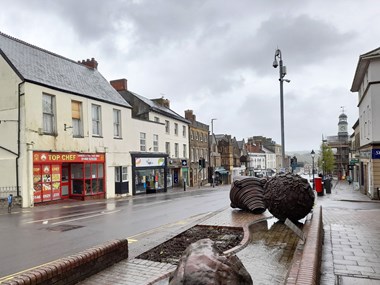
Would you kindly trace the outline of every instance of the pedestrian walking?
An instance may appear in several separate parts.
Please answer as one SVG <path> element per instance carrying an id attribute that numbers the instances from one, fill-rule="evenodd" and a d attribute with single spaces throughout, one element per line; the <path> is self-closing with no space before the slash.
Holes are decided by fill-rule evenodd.
<path id="1" fill-rule="evenodd" d="M 11 194 L 9 194 L 8 199 L 8 213 L 11 213 L 12 204 L 13 200 L 13 195 Z"/>

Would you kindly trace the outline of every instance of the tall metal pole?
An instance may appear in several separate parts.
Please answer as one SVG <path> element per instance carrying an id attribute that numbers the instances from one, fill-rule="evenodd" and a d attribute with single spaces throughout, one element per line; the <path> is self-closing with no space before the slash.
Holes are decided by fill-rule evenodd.
<path id="1" fill-rule="evenodd" d="M 283 83 L 284 81 L 289 82 L 291 81 L 287 79 L 283 79 L 286 74 L 286 68 L 283 64 L 281 51 L 280 49 L 276 49 L 274 58 L 273 67 L 276 68 L 279 66 L 279 71 L 280 91 L 280 105 L 281 125 L 281 143 L 282 149 L 281 153 L 282 157 L 282 168 L 286 168 L 285 155 L 285 144 L 284 125 L 284 108 L 283 87 Z M 277 63 L 277 58 L 279 59 L 279 63 Z"/>
<path id="2" fill-rule="evenodd" d="M 285 168 L 285 146 L 284 127 L 284 108 L 283 89 L 283 76 L 284 78 L 283 69 L 283 63 L 281 55 L 281 51 L 280 53 L 279 67 L 279 71 L 280 79 L 279 77 L 280 85 L 280 104 L 281 124 L 281 135 L 282 155 L 282 167 Z"/>
<path id="3" fill-rule="evenodd" d="M 313 187 L 313 191 L 315 188 L 314 173 L 314 156 L 312 156 L 312 175 Z"/>
<path id="4" fill-rule="evenodd" d="M 215 185 L 215 164 L 213 160 L 212 167 L 212 187 L 216 186 Z M 216 118 L 212 118 L 211 121 L 211 133 L 212 137 L 211 139 L 212 141 L 214 137 L 213 128 L 213 121 L 217 119 Z M 214 160 L 213 156 L 210 157 Z"/>

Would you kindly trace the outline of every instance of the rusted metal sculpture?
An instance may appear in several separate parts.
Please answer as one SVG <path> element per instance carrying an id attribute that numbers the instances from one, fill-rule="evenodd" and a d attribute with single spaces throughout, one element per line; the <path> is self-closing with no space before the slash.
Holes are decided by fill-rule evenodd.
<path id="1" fill-rule="evenodd" d="M 264 186 L 267 181 L 266 179 L 249 176 L 241 176 L 235 178 L 231 186 L 230 194 L 231 208 L 239 208 L 243 210 L 249 211 L 255 214 L 260 214 L 264 212 L 266 208 L 263 198 L 264 198 Z"/>
<path id="2" fill-rule="evenodd" d="M 288 217 L 292 222 L 296 222 L 306 216 L 311 211 L 314 204 L 315 195 L 307 179 L 295 174 L 287 173 L 289 174 L 283 174 L 277 175 L 270 179 L 265 185 L 264 200 L 266 208 L 268 209 L 270 213 L 281 221 L 285 221 Z"/>
<path id="3" fill-rule="evenodd" d="M 169 280 L 169 285 L 189 285 L 210 284 L 221 285 L 234 284 L 249 285 L 253 284 L 252 278 L 240 260 L 236 255 L 225 256 L 215 248 L 213 240 L 207 239 L 202 239 L 188 246 L 184 252 L 177 268 Z"/>

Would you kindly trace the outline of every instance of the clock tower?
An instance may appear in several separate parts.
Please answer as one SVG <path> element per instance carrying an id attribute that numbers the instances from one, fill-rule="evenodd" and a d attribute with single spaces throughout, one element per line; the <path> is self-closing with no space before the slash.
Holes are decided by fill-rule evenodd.
<path id="1" fill-rule="evenodd" d="M 347 115 L 346 115 L 343 110 L 339 117 L 338 128 L 338 137 L 344 137 L 348 138 L 348 132 L 347 128 L 348 126 L 347 119 Z"/>

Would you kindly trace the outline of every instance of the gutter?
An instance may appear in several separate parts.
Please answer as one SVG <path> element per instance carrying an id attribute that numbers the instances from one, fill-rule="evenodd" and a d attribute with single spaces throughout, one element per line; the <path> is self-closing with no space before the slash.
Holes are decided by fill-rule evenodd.
<path id="1" fill-rule="evenodd" d="M 24 84 L 25 81 L 24 80 L 18 84 L 18 125 L 17 144 L 16 164 L 16 183 L 17 197 L 21 196 L 20 195 L 19 186 L 19 162 L 21 145 L 20 141 L 21 133 L 21 124 L 20 120 L 21 116 L 21 105 L 20 101 L 21 101 L 20 97 L 25 94 L 21 94 L 21 85 Z"/>

